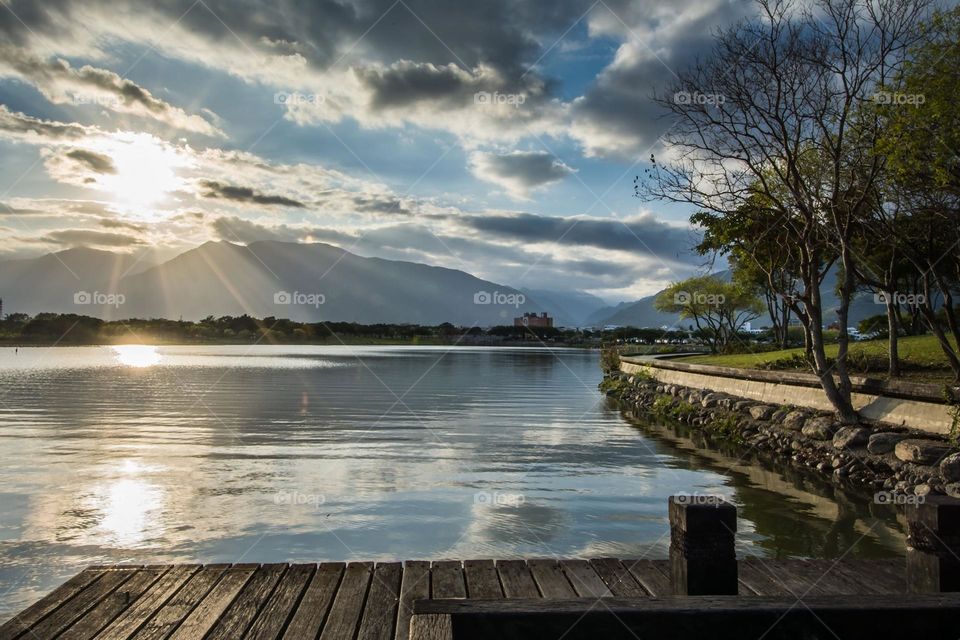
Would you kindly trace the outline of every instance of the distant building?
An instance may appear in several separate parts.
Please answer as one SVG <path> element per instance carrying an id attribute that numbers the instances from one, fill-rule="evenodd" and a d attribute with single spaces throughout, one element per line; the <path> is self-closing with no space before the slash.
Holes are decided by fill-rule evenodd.
<path id="1" fill-rule="evenodd" d="M 525 312 L 522 317 L 514 318 L 514 327 L 533 327 L 548 328 L 553 327 L 553 318 L 550 317 L 546 311 L 539 314 L 533 313 Z"/>

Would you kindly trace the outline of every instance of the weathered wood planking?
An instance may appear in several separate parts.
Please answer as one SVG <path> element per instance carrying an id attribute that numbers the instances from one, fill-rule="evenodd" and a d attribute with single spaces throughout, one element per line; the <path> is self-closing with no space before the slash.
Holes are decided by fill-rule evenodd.
<path id="1" fill-rule="evenodd" d="M 99 567 L 87 569 L 0 627 L 0 640 L 44 640 L 55 638 L 121 640 L 162 638 L 219 640 L 238 639 L 407 640 L 415 602 L 429 600 L 486 602 L 488 607 L 509 609 L 514 602 L 575 601 L 592 604 L 604 597 L 605 605 L 594 609 L 602 612 L 626 598 L 640 603 L 670 595 L 669 561 L 600 558 L 591 560 L 573 559 L 407 561 L 403 564 L 358 562 L 287 565 L 196 565 Z M 768 560 L 750 557 L 739 562 L 740 593 L 744 600 L 770 598 L 870 597 L 904 593 L 906 584 L 903 561 Z M 417 621 L 426 634 L 446 628 L 442 616 Z"/>

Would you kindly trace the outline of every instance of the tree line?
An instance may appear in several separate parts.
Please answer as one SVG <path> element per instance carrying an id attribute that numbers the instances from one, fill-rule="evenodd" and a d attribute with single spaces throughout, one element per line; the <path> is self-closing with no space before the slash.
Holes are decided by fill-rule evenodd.
<path id="1" fill-rule="evenodd" d="M 362 324 L 350 322 L 301 322 L 275 317 L 255 318 L 250 315 L 209 317 L 196 321 L 157 319 L 130 319 L 107 321 L 93 317 L 74 314 L 40 313 L 33 316 L 21 313 L 12 313 L 0 320 L 0 339 L 22 342 L 84 344 L 148 341 L 200 343 L 207 342 L 322 342 L 335 344 L 342 340 L 353 341 L 357 340 L 395 342 L 433 341 L 451 343 L 474 340 L 486 337 L 494 341 L 582 343 L 656 333 L 661 338 L 664 331 L 622 330 L 616 333 L 551 327 L 531 327 L 497 326 L 488 328 L 456 326 L 450 323 L 435 325 L 401 324 Z"/>

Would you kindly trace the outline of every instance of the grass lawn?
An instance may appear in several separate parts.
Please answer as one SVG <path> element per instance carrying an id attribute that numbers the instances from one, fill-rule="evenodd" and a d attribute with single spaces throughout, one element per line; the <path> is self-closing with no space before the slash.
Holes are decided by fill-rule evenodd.
<path id="1" fill-rule="evenodd" d="M 953 377 L 942 351 L 935 337 L 931 336 L 902 337 L 899 342 L 899 351 L 904 378 L 919 382 L 946 383 L 952 381 Z M 784 350 L 726 355 L 695 356 L 683 358 L 683 362 L 743 368 L 753 368 L 783 370 L 810 370 L 800 359 L 804 353 L 802 348 Z M 882 377 L 886 375 L 888 348 L 886 339 L 861 342 L 850 343 L 850 366 L 853 373 Z M 827 357 L 836 357 L 837 347 L 836 343 L 826 347 Z"/>

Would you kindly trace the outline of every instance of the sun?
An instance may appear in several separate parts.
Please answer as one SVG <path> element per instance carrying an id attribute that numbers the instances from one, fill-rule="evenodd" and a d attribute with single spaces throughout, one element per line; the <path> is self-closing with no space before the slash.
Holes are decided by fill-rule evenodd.
<path id="1" fill-rule="evenodd" d="M 109 193 L 117 205 L 133 213 L 149 215 L 152 208 L 162 203 L 169 194 L 183 187 L 183 181 L 176 171 L 188 164 L 184 157 L 173 147 L 148 134 L 132 133 L 114 136 L 104 142 L 100 150 L 112 159 L 114 171 L 99 178 L 99 187 Z"/>

